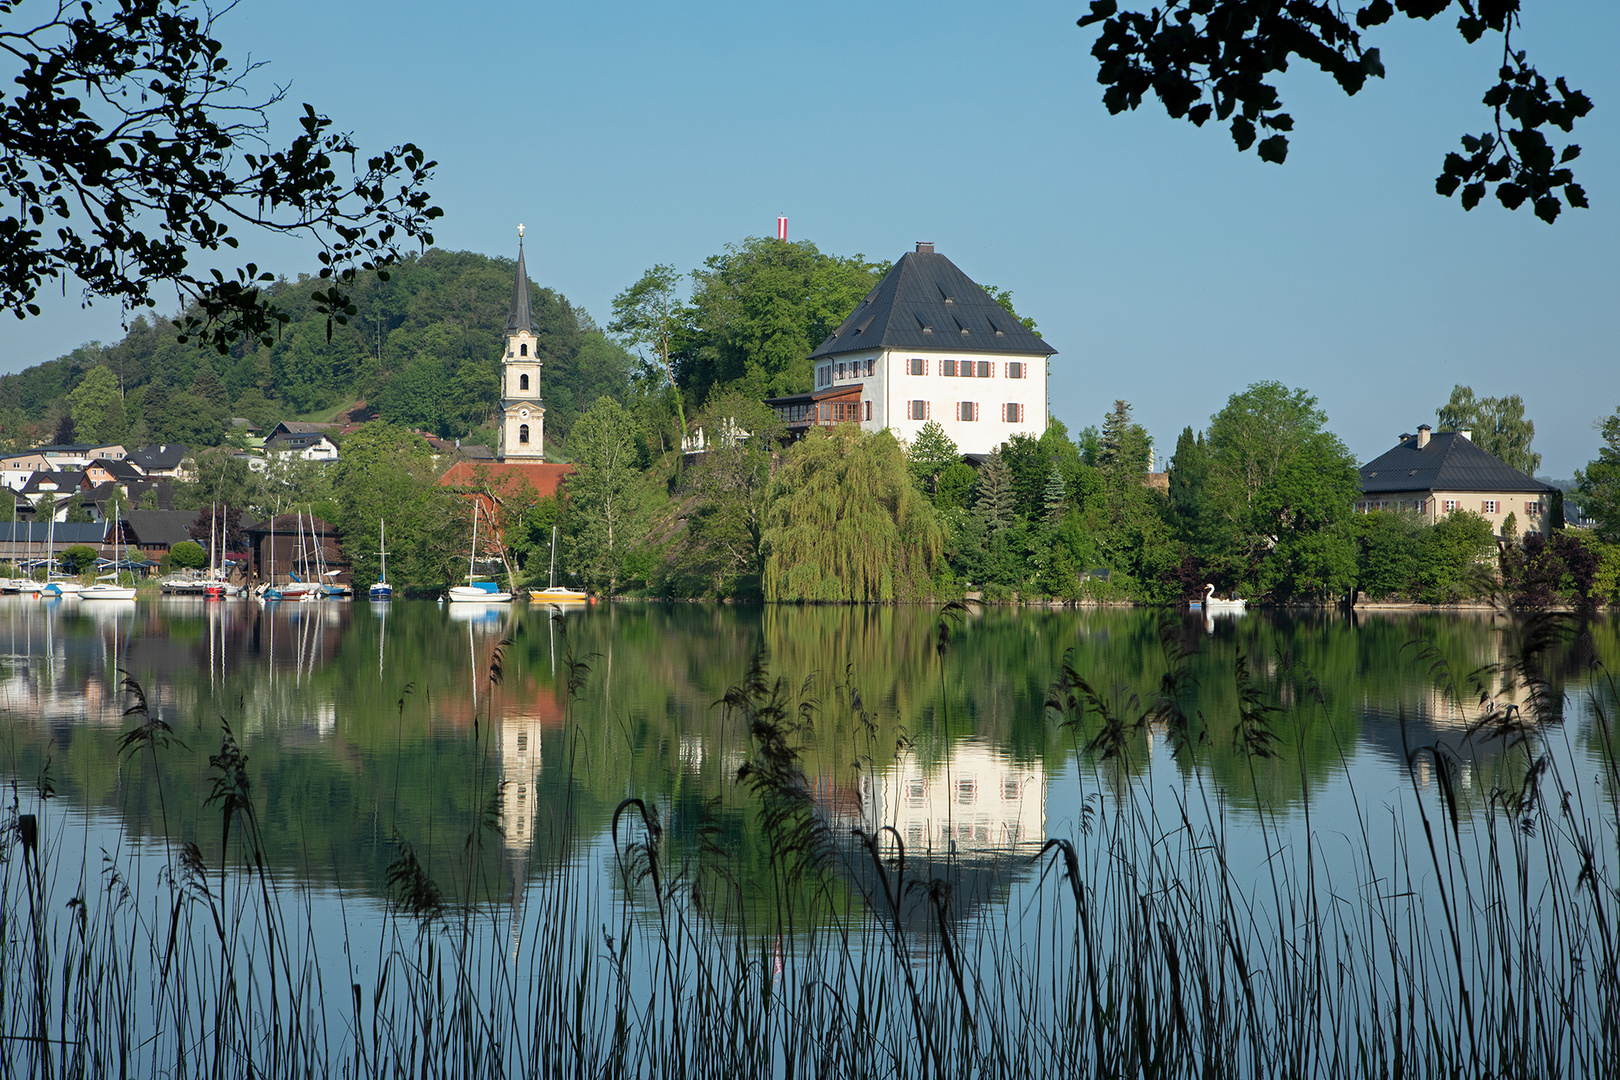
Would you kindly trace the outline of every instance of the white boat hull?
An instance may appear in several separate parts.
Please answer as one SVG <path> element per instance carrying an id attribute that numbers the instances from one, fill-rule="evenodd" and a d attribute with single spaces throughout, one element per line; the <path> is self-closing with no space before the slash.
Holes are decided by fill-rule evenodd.
<path id="1" fill-rule="evenodd" d="M 454 603 L 503 603 L 512 602 L 513 594 L 509 592 L 494 592 L 471 586 L 454 586 L 449 589 L 448 596 L 449 600 Z"/>

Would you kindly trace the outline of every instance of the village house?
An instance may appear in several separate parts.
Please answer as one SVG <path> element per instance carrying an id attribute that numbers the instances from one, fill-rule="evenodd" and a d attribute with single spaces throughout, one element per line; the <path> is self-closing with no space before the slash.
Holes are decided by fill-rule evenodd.
<path id="1" fill-rule="evenodd" d="M 162 478 L 184 480 L 194 479 L 191 470 L 187 469 L 185 463 L 191 456 L 190 448 L 184 444 L 157 444 L 140 449 L 128 455 L 128 460 L 148 478 Z"/>
<path id="2" fill-rule="evenodd" d="M 1416 434 L 1403 434 L 1397 446 L 1360 468 L 1362 495 L 1355 506 L 1358 511 L 1391 510 L 1413 512 L 1431 524 L 1444 515 L 1460 510 L 1478 513 L 1491 523 L 1492 531 L 1500 535 L 1507 518 L 1513 516 L 1517 535 L 1548 534 L 1551 527 L 1552 494 L 1557 490 L 1518 471 L 1473 443 L 1471 430 L 1436 433 L 1426 424 L 1419 426 Z"/>
<path id="3" fill-rule="evenodd" d="M 811 353 L 814 390 L 767 400 L 794 439 L 812 427 L 851 422 L 870 432 L 887 428 L 904 441 L 914 438 L 927 422 L 936 420 L 964 455 L 988 455 L 1013 435 L 1041 436 L 1047 426 L 1047 360 L 1057 351 L 1032 332 L 929 243 L 918 243 L 914 252 L 905 253 L 841 325 Z"/>
<path id="4" fill-rule="evenodd" d="M 296 456 L 304 460 L 327 462 L 338 460 L 339 449 L 330 436 L 338 431 L 339 425 L 287 421 L 277 424 L 264 440 L 263 447 L 266 454 L 284 454 Z"/>

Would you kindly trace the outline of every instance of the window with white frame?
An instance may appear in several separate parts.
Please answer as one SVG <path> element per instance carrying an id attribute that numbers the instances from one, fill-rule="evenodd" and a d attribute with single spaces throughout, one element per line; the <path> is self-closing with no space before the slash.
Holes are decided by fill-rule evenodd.
<path id="1" fill-rule="evenodd" d="M 957 419 L 964 421 L 976 421 L 979 417 L 978 403 L 974 402 L 959 402 L 957 410 Z"/>
<path id="2" fill-rule="evenodd" d="M 911 420 L 927 420 L 929 416 L 929 402 L 921 399 L 915 399 L 908 402 L 908 409 L 907 418 Z"/>
<path id="3" fill-rule="evenodd" d="M 1493 499 L 1482 500 L 1482 513 L 1489 514 L 1494 514 L 1498 512 L 1498 501 Z"/>
<path id="4" fill-rule="evenodd" d="M 1450 513 L 1456 511 L 1459 505 L 1457 500 L 1448 499 L 1443 501 L 1443 509 L 1445 513 Z"/>
<path id="5" fill-rule="evenodd" d="M 1542 505 L 1539 500 L 1525 501 L 1525 513 L 1528 515 L 1538 515 L 1543 512 Z"/>
<path id="6" fill-rule="evenodd" d="M 873 404 L 871 400 L 868 400 L 864 402 L 865 421 L 871 421 L 873 416 Z"/>

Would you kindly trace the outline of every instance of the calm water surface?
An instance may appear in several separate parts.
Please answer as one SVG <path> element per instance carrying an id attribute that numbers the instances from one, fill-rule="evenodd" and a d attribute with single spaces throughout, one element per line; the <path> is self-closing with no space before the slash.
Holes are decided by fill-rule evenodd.
<path id="1" fill-rule="evenodd" d="M 1074 837 L 1092 805 L 1137 786 L 1177 814 L 1185 804 L 1225 818 L 1236 858 L 1264 824 L 1343 834 L 1352 818 L 1430 789 L 1433 755 L 1407 765 L 1413 747 L 1445 747 L 1465 817 L 1497 792 L 1514 789 L 1539 746 L 1468 737 L 1467 718 L 1435 685 L 1448 670 L 1472 701 L 1467 675 L 1506 661 L 1512 633 L 1490 615 L 1251 615 L 1205 623 L 1195 614 L 1172 624 L 1171 641 L 1195 649 L 1187 711 L 1204 719 L 1193 749 L 1174 756 L 1162 724 L 1134 727 L 1112 760 L 1087 751 L 1098 724 L 1065 725 L 1045 702 L 1065 658 L 1117 715 L 1135 718 L 1153 700 L 1167 667 L 1162 612 L 985 610 L 955 624 L 946 651 L 937 652 L 934 609 L 752 608 L 619 604 L 569 610 L 561 623 L 528 606 L 461 609 L 422 602 L 259 605 L 163 599 L 124 605 L 0 599 L 0 765 L 25 798 L 45 776 L 63 807 L 118 833 L 136 851 L 162 838 L 191 841 L 218 859 L 219 814 L 204 806 L 225 727 L 243 746 L 272 861 L 282 877 L 379 898 L 400 838 L 414 846 L 448 893 L 488 892 L 556 871 L 560 859 L 601 849 L 616 806 L 632 795 L 659 809 L 676 856 L 697 851 L 700 834 L 748 859 L 750 799 L 733 780 L 752 748 L 741 721 L 717 704 L 759 658 L 807 723 L 799 737 L 819 805 L 840 825 L 892 826 L 915 856 L 950 854 L 969 875 L 957 914 L 1000 903 L 1035 871 L 1029 858 L 1049 836 Z M 1574 781 L 1600 788 L 1603 734 L 1590 706 L 1590 668 L 1572 651 L 1553 656 L 1550 669 L 1562 697 L 1547 747 Z M 1240 654 L 1274 714 L 1272 756 L 1255 759 L 1235 747 Z M 143 689 L 151 712 L 172 726 L 177 741 L 159 755 L 120 756 L 116 740 L 132 725 L 121 672 Z M 1597 652 L 1620 657 L 1614 622 L 1596 627 Z M 1497 687 L 1501 704 L 1522 703 L 1523 689 Z"/>

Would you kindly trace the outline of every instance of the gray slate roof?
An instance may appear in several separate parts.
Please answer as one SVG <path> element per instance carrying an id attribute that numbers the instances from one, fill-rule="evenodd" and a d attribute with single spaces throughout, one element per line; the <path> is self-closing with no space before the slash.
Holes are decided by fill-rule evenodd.
<path id="1" fill-rule="evenodd" d="M 1399 445 L 1360 468 L 1362 492 L 1366 494 L 1430 491 L 1543 493 L 1552 490 L 1549 485 L 1535 480 L 1512 468 L 1458 433 L 1433 433 L 1425 447 L 1418 449 L 1418 436 L 1406 437 Z"/>
<path id="2" fill-rule="evenodd" d="M 99 545 L 104 542 L 110 523 L 104 521 L 89 523 L 56 523 L 54 539 L 58 551 L 75 544 Z M 0 558 L 4 557 L 5 545 L 15 542 L 21 544 L 45 544 L 50 536 L 50 522 L 0 522 Z"/>
<path id="3" fill-rule="evenodd" d="M 511 333 L 521 330 L 528 330 L 532 333 L 539 333 L 531 312 L 528 277 L 526 269 L 521 236 L 514 281 L 513 296 L 510 313 L 506 326 L 506 332 Z"/>
<path id="4" fill-rule="evenodd" d="M 923 251 L 906 253 L 828 339 L 811 352 L 811 360 L 877 348 L 893 348 L 978 353 L 1049 356 L 1057 351 L 1016 319 L 942 254 Z"/>
<path id="5" fill-rule="evenodd" d="M 63 470 L 59 471 L 36 471 L 31 474 L 19 492 L 26 496 L 39 496 L 45 494 L 54 494 L 59 501 L 68 498 L 79 490 L 80 482 L 84 475 L 84 470 Z M 47 484 L 55 485 L 54 490 L 43 487 Z"/>
<path id="6" fill-rule="evenodd" d="M 127 459 L 144 472 L 149 473 L 155 470 L 176 470 L 191 451 L 185 444 L 158 444 L 142 448 L 129 454 Z"/>
<path id="7" fill-rule="evenodd" d="M 192 539 L 189 529 L 197 520 L 200 512 L 193 510 L 161 510 L 155 511 L 131 510 L 126 513 L 127 533 L 133 543 L 144 546 L 161 545 L 171 547 L 176 543 Z"/>

